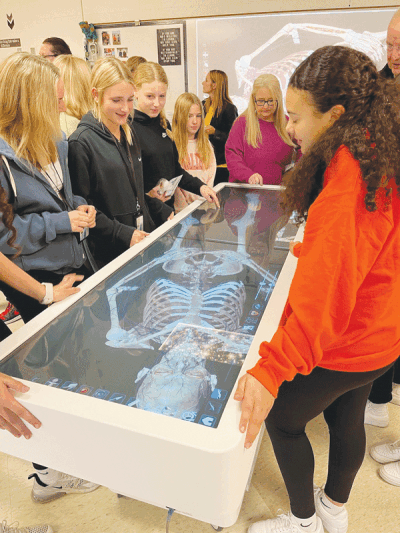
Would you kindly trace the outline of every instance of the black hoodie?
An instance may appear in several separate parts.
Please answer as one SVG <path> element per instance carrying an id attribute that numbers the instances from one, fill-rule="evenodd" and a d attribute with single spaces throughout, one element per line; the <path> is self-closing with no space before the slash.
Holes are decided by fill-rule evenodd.
<path id="1" fill-rule="evenodd" d="M 129 248 L 133 232 L 136 227 L 137 205 L 138 199 L 144 218 L 144 230 L 150 232 L 167 219 L 172 209 L 161 202 L 144 194 L 140 146 L 133 129 L 132 138 L 133 144 L 129 146 L 133 168 L 128 156 L 126 138 L 121 129 L 121 143 L 89 112 L 83 117 L 76 130 L 69 138 L 68 163 L 73 191 L 86 199 L 87 203 L 96 206 L 96 227 L 90 230 L 89 245 L 99 268 Z"/>
<path id="2" fill-rule="evenodd" d="M 138 110 L 135 110 L 133 126 L 138 136 L 142 152 L 143 168 L 143 175 L 145 192 L 148 192 L 155 187 L 159 180 L 163 178 L 169 181 L 175 177 L 183 174 L 183 176 L 179 184 L 180 188 L 199 195 L 200 189 L 204 184 L 200 179 L 191 175 L 183 169 L 179 163 L 179 157 L 175 144 L 168 135 L 166 131 L 161 125 L 159 116 L 153 118 Z"/>

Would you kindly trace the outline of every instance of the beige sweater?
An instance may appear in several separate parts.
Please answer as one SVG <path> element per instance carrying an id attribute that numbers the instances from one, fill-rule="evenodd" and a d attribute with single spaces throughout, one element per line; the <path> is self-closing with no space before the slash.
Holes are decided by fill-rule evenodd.
<path id="1" fill-rule="evenodd" d="M 212 159 L 209 167 L 205 169 L 203 164 L 197 151 L 197 139 L 189 140 L 187 149 L 188 153 L 186 160 L 181 166 L 190 174 L 200 179 L 207 185 L 211 187 L 213 186 L 216 172 L 216 161 L 213 147 L 210 143 L 212 150 Z M 176 212 L 178 212 L 194 201 L 203 197 L 201 197 L 182 189 L 178 187 L 175 192 L 174 197 L 174 207 Z"/>
<path id="2" fill-rule="evenodd" d="M 80 120 L 64 112 L 60 112 L 60 123 L 61 129 L 67 136 L 68 137 L 75 131 L 80 121 Z"/>

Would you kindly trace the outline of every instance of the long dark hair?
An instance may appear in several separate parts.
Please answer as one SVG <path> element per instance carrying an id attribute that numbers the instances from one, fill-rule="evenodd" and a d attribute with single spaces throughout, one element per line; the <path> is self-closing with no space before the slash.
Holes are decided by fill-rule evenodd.
<path id="1" fill-rule="evenodd" d="M 345 145 L 360 165 L 367 192 L 365 198 L 366 208 L 370 211 L 376 210 L 375 195 L 377 190 L 382 184 L 382 177 L 395 177 L 397 184 L 400 188 L 400 116 L 399 92 L 393 81 L 382 78 L 372 61 L 363 53 L 343 46 L 326 46 L 317 50 L 299 65 L 289 81 L 289 87 L 306 92 L 317 113 L 325 113 L 336 105 L 342 105 L 346 111 L 326 131 L 321 134 L 310 148 L 303 156 L 285 182 L 286 188 L 283 194 L 283 207 L 287 212 L 297 211 L 297 222 L 305 221 L 309 208 L 322 189 L 324 173 L 339 146 Z"/>
<path id="2" fill-rule="evenodd" d="M 4 225 L 11 233 L 11 235 L 7 242 L 8 246 L 15 248 L 17 252 L 13 257 L 14 258 L 19 255 L 21 250 L 19 246 L 14 246 L 17 236 L 16 230 L 13 225 L 14 216 L 13 207 L 9 204 L 7 194 L 3 187 L 0 184 L 0 207 L 1 219 Z M 3 163 L 0 158 L 0 172 L 4 171 L 3 170 Z"/>

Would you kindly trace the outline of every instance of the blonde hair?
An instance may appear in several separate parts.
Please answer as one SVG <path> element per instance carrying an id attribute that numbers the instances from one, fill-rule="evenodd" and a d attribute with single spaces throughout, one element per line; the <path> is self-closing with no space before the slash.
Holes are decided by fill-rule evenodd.
<path id="1" fill-rule="evenodd" d="M 254 82 L 252 91 L 247 109 L 242 114 L 246 119 L 246 126 L 245 135 L 247 143 L 256 149 L 262 140 L 262 138 L 255 100 L 255 96 L 258 90 L 265 88 L 271 92 L 273 99 L 277 101 L 277 106 L 274 115 L 274 124 L 278 134 L 285 143 L 290 146 L 294 146 L 292 141 L 286 130 L 287 121 L 284 112 L 282 94 L 279 81 L 277 77 L 271 74 L 263 74 L 256 78 Z"/>
<path id="2" fill-rule="evenodd" d="M 10 56 L 1 63 L 0 68 L 0 135 L 12 148 L 18 158 L 24 159 L 37 168 L 42 168 L 53 162 L 57 161 L 58 157 L 56 142 L 62 139 L 59 116 L 56 84 L 60 78 L 59 69 L 46 59 L 24 52 L 18 52 Z"/>
<path id="3" fill-rule="evenodd" d="M 124 82 L 133 85 L 132 77 L 130 71 L 124 63 L 118 59 L 111 57 L 104 57 L 98 60 L 97 60 L 93 67 L 91 79 L 91 86 L 97 90 L 98 94 L 98 102 L 94 101 L 94 106 L 92 110 L 94 117 L 101 122 L 103 122 L 103 118 L 102 105 L 105 91 L 109 88 L 117 84 Z M 129 144 L 132 144 L 132 137 L 130 127 L 126 122 L 122 127 Z"/>
<path id="4" fill-rule="evenodd" d="M 133 81 L 135 89 L 139 90 L 144 83 L 152 83 L 155 81 L 165 84 L 168 89 L 168 79 L 164 69 L 158 63 L 150 62 L 146 62 L 138 65 L 138 66 L 133 75 Z M 159 114 L 161 126 L 168 131 L 168 125 L 167 120 L 164 109 Z"/>
<path id="5" fill-rule="evenodd" d="M 228 78 L 225 72 L 218 70 L 213 70 L 209 71 L 211 82 L 217 84 L 214 93 L 213 100 L 211 103 L 211 97 L 206 98 L 205 107 L 207 113 L 212 103 L 215 112 L 215 117 L 217 117 L 222 113 L 223 109 L 227 103 L 233 104 L 233 103 L 229 96 L 228 91 Z"/>
<path id="6" fill-rule="evenodd" d="M 203 108 L 200 100 L 194 93 L 182 93 L 177 99 L 175 105 L 172 123 L 172 135 L 178 151 L 180 164 L 183 165 L 187 157 L 188 135 L 187 126 L 190 110 L 193 105 L 198 105 L 202 118 L 200 128 L 196 134 L 197 144 L 197 150 L 205 170 L 210 166 L 212 158 L 212 148 L 208 139 L 208 135 L 205 133 Z"/>
<path id="7" fill-rule="evenodd" d="M 139 64 L 147 62 L 147 61 L 144 57 L 140 56 L 132 56 L 131 58 L 130 56 L 126 62 L 126 65 L 133 75 L 134 71 L 136 70 L 139 65 Z"/>
<path id="8" fill-rule="evenodd" d="M 66 110 L 67 114 L 80 120 L 92 107 L 91 87 L 90 83 L 91 73 L 86 61 L 72 55 L 59 55 L 54 61 L 54 65 L 60 69 L 60 73 L 64 83 L 64 102 L 66 106 Z"/>

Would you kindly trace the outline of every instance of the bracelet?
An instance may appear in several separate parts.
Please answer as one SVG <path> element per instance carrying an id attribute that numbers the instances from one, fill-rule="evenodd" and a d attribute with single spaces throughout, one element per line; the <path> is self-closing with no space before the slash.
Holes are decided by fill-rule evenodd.
<path id="1" fill-rule="evenodd" d="M 53 303 L 53 284 L 49 283 L 40 283 L 44 286 L 46 290 L 44 298 L 40 301 L 40 304 L 45 305 L 49 305 Z"/>

